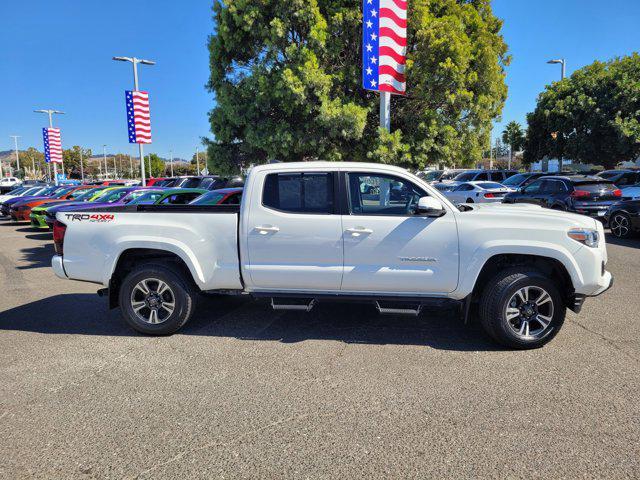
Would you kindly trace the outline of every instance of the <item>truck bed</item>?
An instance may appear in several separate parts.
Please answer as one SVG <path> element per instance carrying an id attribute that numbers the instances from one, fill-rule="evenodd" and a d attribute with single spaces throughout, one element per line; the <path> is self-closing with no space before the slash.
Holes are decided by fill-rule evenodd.
<path id="1" fill-rule="evenodd" d="M 223 289 L 242 289 L 238 247 L 238 228 L 240 207 L 236 205 L 209 206 L 203 205 L 140 205 L 136 206 L 103 207 L 58 213 L 56 219 L 67 225 L 64 241 L 63 267 L 67 278 L 98 283 L 106 286 L 122 255 L 147 255 L 154 250 L 173 253 L 180 258 L 191 272 L 196 283 L 202 290 Z"/>

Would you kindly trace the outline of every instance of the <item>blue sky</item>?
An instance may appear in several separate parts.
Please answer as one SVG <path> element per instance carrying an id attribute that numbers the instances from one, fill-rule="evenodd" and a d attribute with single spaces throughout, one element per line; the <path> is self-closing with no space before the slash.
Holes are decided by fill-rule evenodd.
<path id="1" fill-rule="evenodd" d="M 100 153 L 105 143 L 109 152 L 137 153 L 127 141 L 123 91 L 132 87 L 131 65 L 110 60 L 115 54 L 155 59 L 158 65 L 140 68 L 141 88 L 150 92 L 154 144 L 145 150 L 167 157 L 171 148 L 175 156 L 186 158 L 193 154 L 201 136 L 210 135 L 207 114 L 213 104 L 212 97 L 204 88 L 208 75 L 207 35 L 212 31 L 211 0 L 67 1 L 3 1 L 0 14 L 4 21 L 0 34 L 0 50 L 2 106 L 0 113 L 0 150 L 12 148 L 11 134 L 21 135 L 20 145 L 41 147 L 41 127 L 46 125 L 46 115 L 31 113 L 34 108 L 54 108 L 68 112 L 56 119 L 56 126 L 61 126 L 64 146 L 80 144 Z M 559 66 L 547 65 L 546 60 L 553 57 L 567 58 L 568 74 L 596 59 L 604 60 L 640 50 L 640 1 L 636 0 L 493 0 L 495 13 L 505 20 L 503 32 L 514 59 L 508 71 L 509 96 L 500 122 L 495 125 L 497 134 L 510 119 L 524 122 L 526 113 L 534 108 L 536 96 L 545 86 L 560 77 Z"/>

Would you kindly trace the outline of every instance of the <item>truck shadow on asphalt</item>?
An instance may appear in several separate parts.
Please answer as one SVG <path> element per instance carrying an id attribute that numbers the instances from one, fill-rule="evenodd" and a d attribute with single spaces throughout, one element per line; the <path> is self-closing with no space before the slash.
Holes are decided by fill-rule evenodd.
<path id="1" fill-rule="evenodd" d="M 55 252 L 53 242 L 44 244 L 40 244 L 37 246 L 21 249 L 20 252 L 22 255 L 21 264 L 14 267 L 19 270 L 25 270 L 39 268 L 51 267 L 51 259 Z M 46 236 L 51 236 L 51 234 L 45 233 L 37 235 L 47 235 L 44 237 L 35 237 L 36 240 L 48 239 Z M 27 238 L 31 238 L 31 235 L 26 235 Z"/>
<path id="2" fill-rule="evenodd" d="M 288 312 L 274 312 L 265 303 L 245 298 L 229 297 L 203 297 L 193 318 L 177 335 L 190 335 L 233 338 L 252 341 L 273 341 L 283 343 L 297 343 L 309 340 L 322 340 L 343 342 L 348 344 L 403 345 L 423 346 L 441 350 L 473 351 L 502 350 L 489 339 L 475 320 L 465 326 L 454 310 L 426 310 L 418 317 L 381 316 L 370 305 L 348 304 L 319 304 L 310 313 Z M 0 330 L 36 332 L 46 334 L 124 336 L 147 338 L 133 330 L 120 318 L 119 310 L 108 310 L 106 300 L 94 294 L 60 294 L 0 312 Z"/>
<path id="3" fill-rule="evenodd" d="M 640 249 L 640 234 L 635 235 L 630 238 L 618 238 L 610 234 L 606 234 L 606 243 L 609 244 L 626 247 Z"/>

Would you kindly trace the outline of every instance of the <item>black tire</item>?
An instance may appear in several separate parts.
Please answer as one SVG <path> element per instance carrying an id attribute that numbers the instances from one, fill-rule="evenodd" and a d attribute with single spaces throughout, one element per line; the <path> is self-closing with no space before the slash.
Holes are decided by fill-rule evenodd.
<path id="1" fill-rule="evenodd" d="M 551 209 L 559 211 L 566 211 L 566 208 L 564 206 L 557 204 L 556 204 L 552 206 Z"/>
<path id="2" fill-rule="evenodd" d="M 190 318 L 194 312 L 197 294 L 194 288 L 179 269 L 172 265 L 158 262 L 138 264 L 125 278 L 120 286 L 119 297 L 120 310 L 125 320 L 132 328 L 141 333 L 152 335 L 169 335 L 179 330 Z M 155 299 L 145 300 L 144 292 L 138 287 L 143 281 L 149 292 L 157 297 L 161 281 L 168 287 L 169 291 L 164 291 L 160 297 L 160 303 Z M 134 300 L 138 300 L 137 304 L 155 301 L 156 308 L 142 307 L 138 316 L 133 306 Z M 150 310 L 156 310 L 155 318 L 159 322 L 151 323 L 154 318 Z M 151 317 L 148 321 L 144 321 L 141 317 Z M 169 306 L 173 303 L 173 308 L 169 312 Z M 158 304 L 167 306 L 162 306 L 158 308 Z"/>
<path id="3" fill-rule="evenodd" d="M 465 203 L 474 203 L 473 199 L 470 198 L 469 197 Z"/>
<path id="4" fill-rule="evenodd" d="M 609 222 L 609 227 L 613 235 L 618 238 L 628 238 L 632 236 L 631 222 L 630 217 L 626 214 L 622 212 L 616 212 L 610 217 Z"/>
<path id="5" fill-rule="evenodd" d="M 502 345 L 516 349 L 528 349 L 539 348 L 552 340 L 561 328 L 565 318 L 566 310 L 562 297 L 555 283 L 541 272 L 522 267 L 501 271 L 489 281 L 482 294 L 480 301 L 480 317 L 483 328 L 494 340 Z M 535 309 L 532 317 L 528 317 L 523 313 L 528 306 L 528 302 L 516 303 L 522 301 L 517 293 L 528 286 L 531 293 L 532 304 L 537 299 L 544 300 L 542 292 L 538 298 L 538 291 L 546 292 L 550 299 L 539 306 L 530 305 Z M 517 310 L 521 312 L 519 316 L 510 320 L 507 317 L 507 307 L 511 310 Z M 543 318 L 551 318 L 544 329 L 542 320 L 537 320 L 539 314 Z M 515 331 L 524 327 L 525 320 L 527 324 L 525 334 Z M 534 334 L 536 328 L 541 329 L 540 334 Z"/>

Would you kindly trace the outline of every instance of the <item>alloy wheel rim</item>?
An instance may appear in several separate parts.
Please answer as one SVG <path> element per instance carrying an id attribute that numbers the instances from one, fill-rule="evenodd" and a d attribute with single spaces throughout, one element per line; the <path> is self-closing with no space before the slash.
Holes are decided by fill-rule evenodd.
<path id="1" fill-rule="evenodd" d="M 167 283 L 157 278 L 148 278 L 142 280 L 136 284 L 132 290 L 130 300 L 131 306 L 136 317 L 142 321 L 149 324 L 159 324 L 163 323 L 171 316 L 175 309 L 175 297 L 174 293 Z"/>
<path id="2" fill-rule="evenodd" d="M 525 286 L 516 291 L 509 300 L 505 309 L 505 317 L 510 329 L 519 337 L 525 339 L 538 339 L 548 330 L 553 319 L 554 311 L 554 304 L 551 295 L 543 288 L 536 286 Z"/>
<path id="3" fill-rule="evenodd" d="M 629 222 L 627 218 L 623 215 L 615 215 L 611 222 L 611 230 L 616 236 L 621 237 L 627 235 L 629 231 Z"/>

